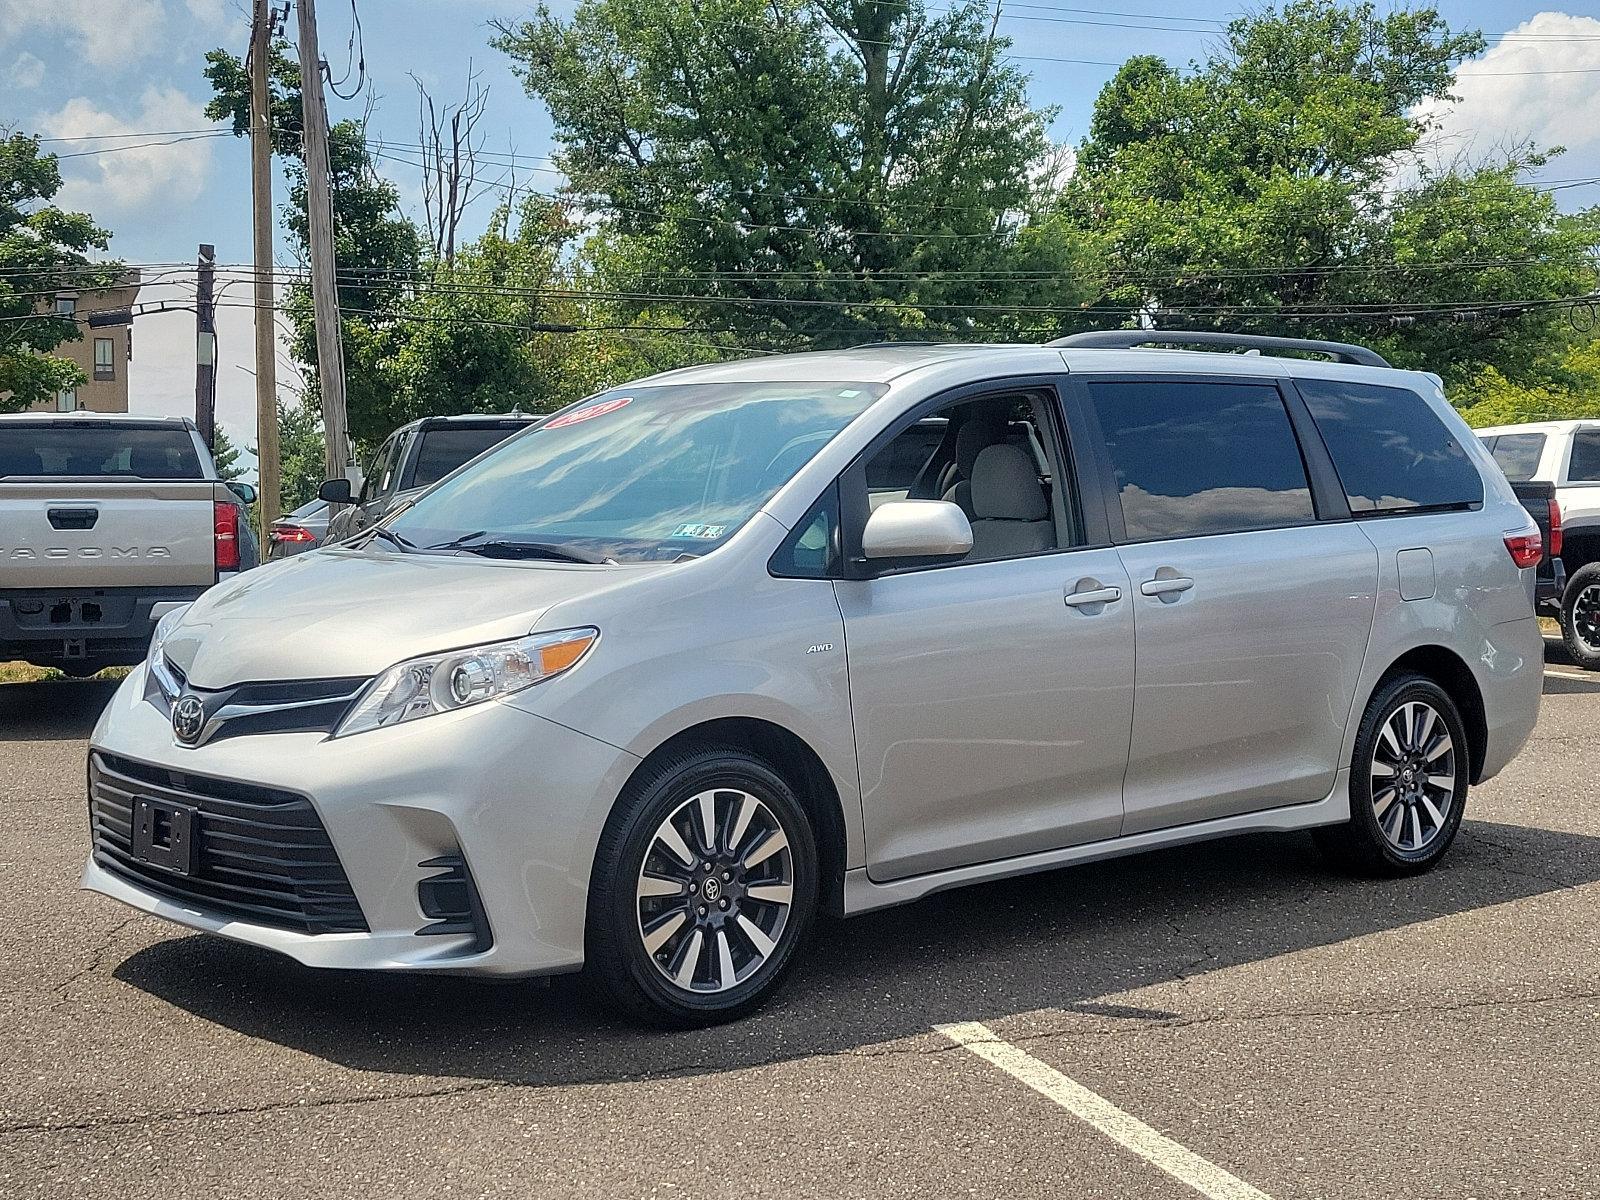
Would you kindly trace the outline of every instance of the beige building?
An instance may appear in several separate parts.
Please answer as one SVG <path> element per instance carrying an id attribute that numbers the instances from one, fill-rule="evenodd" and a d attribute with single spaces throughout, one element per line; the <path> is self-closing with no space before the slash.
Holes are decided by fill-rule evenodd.
<path id="1" fill-rule="evenodd" d="M 66 411 L 127 412 L 129 408 L 128 366 L 132 357 L 132 317 L 98 328 L 88 326 L 88 315 L 109 310 L 130 310 L 137 299 L 141 283 L 138 271 L 130 271 L 117 286 L 106 290 L 58 292 L 54 302 L 57 312 L 77 319 L 82 335 L 79 340 L 63 342 L 50 353 L 76 362 L 88 380 L 75 389 L 58 393 L 52 402 L 35 405 L 33 411 Z"/>

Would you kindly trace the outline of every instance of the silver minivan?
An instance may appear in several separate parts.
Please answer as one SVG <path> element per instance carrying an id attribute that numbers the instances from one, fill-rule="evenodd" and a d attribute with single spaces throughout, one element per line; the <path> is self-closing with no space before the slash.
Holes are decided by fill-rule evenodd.
<path id="1" fill-rule="evenodd" d="M 962 885 L 1244 831 L 1308 829 L 1336 864 L 1373 875 L 1418 872 L 1439 862 L 1459 830 L 1469 785 L 1501 771 L 1535 726 L 1543 649 L 1530 598 L 1539 536 L 1493 461 L 1450 408 L 1435 377 L 1388 368 L 1370 349 L 1334 344 L 1226 337 L 1228 353 L 1156 348 L 1220 338 L 1165 332 L 1081 335 L 1047 346 L 890 345 L 737 362 L 666 373 L 580 401 L 458 471 L 360 537 L 239 576 L 163 620 L 146 662 L 127 677 L 93 733 L 88 770 L 93 843 L 82 884 L 147 912 L 325 967 L 515 975 L 585 970 L 610 1000 L 644 1019 L 683 1026 L 742 1014 L 774 991 L 819 913 L 855 914 Z"/>

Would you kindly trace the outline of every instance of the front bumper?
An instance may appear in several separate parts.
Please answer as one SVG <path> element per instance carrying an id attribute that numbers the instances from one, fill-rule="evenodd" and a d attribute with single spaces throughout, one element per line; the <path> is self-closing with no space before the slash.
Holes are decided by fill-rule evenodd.
<path id="1" fill-rule="evenodd" d="M 309 966 L 507 975 L 556 973 L 581 967 L 589 877 L 598 838 L 618 793 L 638 760 L 626 752 L 515 707 L 494 702 L 340 740 L 313 733 L 272 733 L 229 738 L 192 749 L 176 745 L 167 719 L 144 698 L 143 666 L 125 679 L 91 738 L 91 749 L 170 770 L 295 792 L 310 798 L 365 916 L 368 932 L 306 933 L 238 918 L 154 892 L 90 857 L 80 885 L 182 925 L 283 953 Z M 439 873 L 429 862 L 456 854 L 464 859 L 493 939 L 486 950 L 471 933 L 419 933 L 435 922 L 423 910 L 417 884 Z"/>

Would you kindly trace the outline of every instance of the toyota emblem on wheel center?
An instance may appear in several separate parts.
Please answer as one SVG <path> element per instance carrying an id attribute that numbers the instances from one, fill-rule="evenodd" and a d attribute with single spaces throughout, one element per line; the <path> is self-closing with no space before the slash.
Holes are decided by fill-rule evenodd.
<path id="1" fill-rule="evenodd" d="M 181 698 L 174 706 L 172 712 L 172 725 L 174 733 L 179 741 L 189 744 L 198 742 L 204 723 L 204 708 L 200 700 L 194 696 L 189 695 Z"/>

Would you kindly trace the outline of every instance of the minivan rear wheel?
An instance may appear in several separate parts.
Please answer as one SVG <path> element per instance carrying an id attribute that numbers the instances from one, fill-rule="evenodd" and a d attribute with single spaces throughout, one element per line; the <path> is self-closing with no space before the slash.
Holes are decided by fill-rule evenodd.
<path id="1" fill-rule="evenodd" d="M 585 968 L 607 1001 L 638 1019 L 671 1027 L 707 1025 L 736 1018 L 765 1002 L 787 972 L 815 914 L 818 870 L 814 834 L 806 811 L 786 781 L 768 763 L 739 749 L 707 746 L 674 754 L 647 766 L 628 787 L 600 840 L 592 879 Z"/>
<path id="2" fill-rule="evenodd" d="M 1362 719 L 1352 759 L 1350 785 L 1351 816 L 1346 823 L 1313 831 L 1317 844 L 1335 864 L 1366 874 L 1401 875 L 1423 872 L 1441 860 L 1456 836 L 1463 813 L 1470 775 L 1470 755 L 1464 723 L 1451 697 L 1431 678 L 1407 673 L 1390 680 L 1374 695 Z"/>

